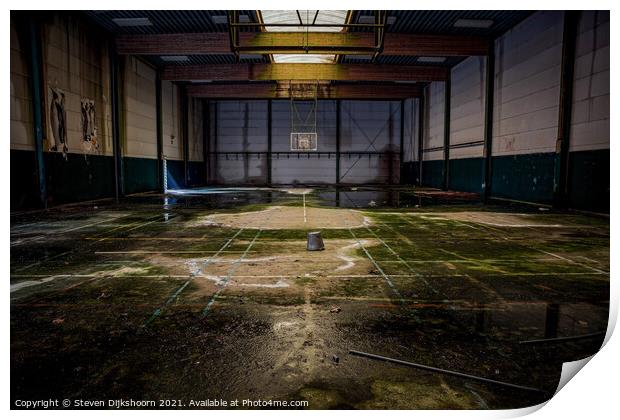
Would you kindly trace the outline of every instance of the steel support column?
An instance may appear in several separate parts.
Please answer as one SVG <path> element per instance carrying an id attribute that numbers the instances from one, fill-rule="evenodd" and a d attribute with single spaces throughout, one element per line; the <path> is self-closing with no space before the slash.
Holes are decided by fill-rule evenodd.
<path id="1" fill-rule="evenodd" d="M 449 190 L 449 171 L 450 149 L 450 115 L 451 83 L 451 72 L 449 72 L 447 79 L 445 82 L 444 117 L 444 152 L 443 175 L 443 190 Z"/>
<path id="2" fill-rule="evenodd" d="M 115 195 L 117 200 L 124 196 L 124 168 L 122 156 L 121 137 L 121 124 L 122 118 L 120 104 L 121 93 L 120 78 L 120 66 L 119 57 L 114 47 L 114 43 L 110 43 L 110 71 L 111 83 L 110 81 L 111 90 L 112 126 L 112 137 L 114 158 L 115 176 Z"/>
<path id="3" fill-rule="evenodd" d="M 213 174 L 214 181 L 217 185 L 218 181 L 218 156 L 217 154 L 218 148 L 218 103 L 216 100 L 213 104 L 214 108 L 214 116 L 213 121 L 214 133 L 213 146 L 213 150 L 216 154 L 214 155 Z"/>
<path id="4" fill-rule="evenodd" d="M 210 117 L 209 108 L 210 104 L 208 100 L 202 100 L 202 118 L 203 122 L 202 125 L 203 157 L 203 164 L 205 176 L 204 182 L 207 186 L 209 181 L 210 157 L 209 153 L 210 151 L 210 122 L 209 115 Z"/>
<path id="5" fill-rule="evenodd" d="M 481 192 L 483 200 L 486 204 L 491 196 L 492 192 L 492 161 L 493 127 L 494 88 L 495 78 L 495 65 L 494 42 L 490 52 L 486 59 L 485 92 L 484 136 L 482 179 L 482 185 Z"/>
<path id="6" fill-rule="evenodd" d="M 162 83 L 159 70 L 158 69 L 156 76 L 156 126 L 157 148 L 157 176 L 158 180 L 157 183 L 159 192 L 164 192 L 163 171 L 163 115 L 162 111 L 163 107 L 162 98 Z"/>
<path id="7" fill-rule="evenodd" d="M 272 100 L 268 100 L 267 107 L 267 184 L 270 185 L 272 184 Z"/>
<path id="8" fill-rule="evenodd" d="M 562 208 L 568 206 L 568 175 L 570 136 L 575 58 L 576 41 L 580 14 L 578 11 L 564 11 L 564 22 L 560 87 L 560 104 L 558 118 L 558 130 L 554 163 L 553 205 L 558 208 Z"/>
<path id="9" fill-rule="evenodd" d="M 182 87 L 181 90 L 181 133 L 183 149 L 183 156 L 184 178 L 184 188 L 189 188 L 189 119 L 189 112 L 188 96 L 185 87 Z"/>
<path id="10" fill-rule="evenodd" d="M 402 180 L 403 165 L 404 157 L 404 126 L 405 128 L 404 122 L 405 110 L 404 112 L 405 106 L 405 100 L 401 100 L 400 105 L 400 135 L 399 158 L 399 185 Z"/>
<path id="11" fill-rule="evenodd" d="M 30 48 L 29 65 L 31 77 L 32 108 L 33 110 L 33 125 L 35 146 L 36 162 L 37 180 L 40 204 L 43 208 L 47 208 L 47 197 L 46 176 L 43 149 L 43 113 L 42 109 L 44 101 L 42 89 L 43 85 L 42 74 L 41 37 L 39 24 L 30 18 L 29 23 L 29 34 Z"/>
<path id="12" fill-rule="evenodd" d="M 426 105 L 425 100 L 425 96 L 426 88 L 421 95 L 418 100 L 418 149 L 417 153 L 418 157 L 418 186 L 422 187 L 423 165 L 423 149 L 424 141 L 425 107 Z"/>
<path id="13" fill-rule="evenodd" d="M 340 160 L 341 147 L 340 149 L 341 141 L 341 101 L 336 99 L 336 184 L 340 183 Z"/>

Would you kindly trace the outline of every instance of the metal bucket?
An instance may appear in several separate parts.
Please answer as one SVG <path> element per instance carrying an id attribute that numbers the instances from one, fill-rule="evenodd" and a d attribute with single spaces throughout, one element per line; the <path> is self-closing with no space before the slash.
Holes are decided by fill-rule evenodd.
<path id="1" fill-rule="evenodd" d="M 324 250 L 324 244 L 321 235 L 321 231 L 316 231 L 318 232 L 308 232 L 307 237 L 307 250 L 310 251 L 317 251 Z"/>

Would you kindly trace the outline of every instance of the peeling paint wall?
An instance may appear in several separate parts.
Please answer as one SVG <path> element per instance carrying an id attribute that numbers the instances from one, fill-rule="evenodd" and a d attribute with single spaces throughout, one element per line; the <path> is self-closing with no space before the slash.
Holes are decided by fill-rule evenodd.
<path id="1" fill-rule="evenodd" d="M 82 19 L 72 14 L 53 13 L 53 20 L 42 27 L 42 43 L 44 91 L 46 102 L 45 110 L 47 126 L 45 132 L 46 139 L 45 146 L 47 152 L 54 143 L 54 137 L 52 131 L 52 116 L 50 110 L 52 103 L 52 88 L 61 91 L 65 94 L 66 127 L 68 153 L 112 155 L 111 105 L 109 96 L 110 86 L 109 54 L 106 42 L 96 34 L 96 30 L 88 26 Z M 82 123 L 81 102 L 83 98 L 94 100 L 95 106 L 99 148 L 95 148 L 87 142 L 82 142 Z"/>
<path id="2" fill-rule="evenodd" d="M 84 21 L 79 14 L 70 12 L 62 13 L 50 12 L 43 22 L 39 22 L 41 48 L 40 67 L 42 103 L 38 104 L 42 110 L 43 128 L 43 160 L 48 206 L 113 196 L 114 192 L 114 167 L 112 155 L 111 106 L 109 99 L 110 85 L 108 42 L 99 32 Z M 11 12 L 11 209 L 18 209 L 41 206 L 38 188 L 37 169 L 34 142 L 33 106 L 29 72 L 30 46 L 28 27 L 31 16 L 25 12 Z M 58 96 L 59 102 L 52 107 L 54 91 Z M 83 130 L 83 117 L 87 117 L 87 131 Z M 59 121 L 58 116 L 62 118 L 62 129 L 53 123 Z M 83 104 L 88 104 L 89 109 L 83 114 Z"/>

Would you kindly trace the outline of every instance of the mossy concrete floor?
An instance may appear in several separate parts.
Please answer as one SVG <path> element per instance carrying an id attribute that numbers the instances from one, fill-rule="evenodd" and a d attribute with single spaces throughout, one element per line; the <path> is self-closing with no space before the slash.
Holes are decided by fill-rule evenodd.
<path id="1" fill-rule="evenodd" d="M 523 407 L 542 402 L 553 394 L 560 376 L 562 362 L 586 357 L 599 349 L 604 335 L 588 335 L 606 330 L 609 299 L 609 220 L 602 218 L 523 207 L 482 206 L 469 196 L 432 194 L 405 189 L 358 189 L 304 191 L 268 189 L 201 189 L 164 197 L 155 194 L 130 197 L 121 201 L 59 208 L 48 212 L 13 214 L 11 229 L 11 400 L 56 398 L 111 399 L 243 399 L 308 400 L 310 408 L 428 408 L 462 409 Z M 323 228 L 324 252 L 305 251 L 306 228 L 278 229 L 279 211 L 261 211 L 273 206 L 304 207 L 308 209 L 329 208 L 362 216 L 363 226 Z M 350 355 L 351 349 L 536 388 L 545 392 L 525 391 Z M 208 218 L 215 213 L 256 212 L 250 228 L 221 224 L 216 220 L 244 220 L 236 217 Z M 522 343 L 533 339 L 584 336 L 579 339 Z M 280 212 L 287 217 L 302 217 L 299 212 Z"/>

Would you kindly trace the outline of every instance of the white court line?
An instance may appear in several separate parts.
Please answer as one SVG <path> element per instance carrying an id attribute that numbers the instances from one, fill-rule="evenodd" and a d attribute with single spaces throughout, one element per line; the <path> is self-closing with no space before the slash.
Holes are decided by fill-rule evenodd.
<path id="1" fill-rule="evenodd" d="M 40 236 L 22 239 L 19 239 L 15 241 L 11 242 L 11 246 L 24 244 L 25 243 L 33 242 L 39 239 L 43 239 L 50 235 L 56 235 L 71 232 L 85 228 L 116 220 L 125 216 L 116 217 L 88 224 L 82 225 L 75 227 L 59 231 L 52 230 L 45 233 L 48 236 Z"/>
<path id="2" fill-rule="evenodd" d="M 56 255 L 44 258 L 28 265 L 19 268 L 14 271 L 20 272 L 32 267 L 39 265 L 44 262 L 46 262 L 66 255 L 71 253 L 78 252 L 74 249 L 69 250 Z M 140 221 L 134 222 L 124 225 L 119 226 L 112 229 L 107 230 L 100 235 L 104 235 L 108 233 L 119 229 L 123 227 L 134 225 Z M 148 220 L 156 219 L 162 215 L 158 215 L 147 219 Z M 134 228 L 127 230 L 128 231 L 138 228 L 146 224 L 142 224 L 134 227 Z M 105 237 L 99 240 L 99 241 L 107 239 Z"/>
<path id="3" fill-rule="evenodd" d="M 170 296 L 164 303 L 161 307 L 157 308 L 151 316 L 144 322 L 143 327 L 147 326 L 159 316 L 165 307 L 172 303 L 182 292 L 191 282 L 195 277 L 208 277 L 203 275 L 199 275 L 195 272 L 189 274 L 189 279 Z M 202 264 L 202 268 L 208 266 L 217 255 L 229 246 L 232 242 L 245 228 L 241 228 L 231 237 L 225 242 L 215 254 Z M 200 268 L 196 271 L 202 271 Z"/>
<path id="4" fill-rule="evenodd" d="M 303 205 L 304 219 L 304 223 L 308 222 L 307 221 L 306 203 L 305 197 L 306 195 L 306 193 L 304 193 L 302 194 L 303 198 Z"/>
<path id="5" fill-rule="evenodd" d="M 222 281 L 221 285 L 218 289 L 213 295 L 202 312 L 202 316 L 203 318 L 207 316 L 211 307 L 219 297 L 221 293 L 228 284 L 239 266 L 239 264 L 245 257 L 249 252 L 251 248 L 259 237 L 263 231 L 262 227 L 258 231 L 241 256 L 234 262 L 232 264 L 226 276 Z M 272 215 L 268 215 L 264 222 L 265 226 L 270 219 Z"/>
<path id="6" fill-rule="evenodd" d="M 125 274 L 112 275 L 108 274 L 34 274 L 30 275 L 24 274 L 10 274 L 10 278 L 42 278 L 54 276 L 72 278 L 70 277 L 83 278 L 184 278 L 191 277 L 191 274 L 155 274 L 151 275 Z M 574 272 L 568 273 L 560 272 L 558 273 L 516 273 L 502 274 L 501 277 L 512 277 L 517 276 L 521 277 L 554 276 L 584 276 L 605 275 L 591 272 Z M 323 275 L 308 274 L 301 278 L 384 278 L 379 274 L 361 274 Z M 229 278 L 298 278 L 298 274 L 293 274 L 265 275 L 233 275 Z M 422 274 L 420 275 L 429 278 L 452 278 L 467 277 L 467 274 Z M 390 277 L 411 278 L 417 276 L 410 274 L 391 274 Z M 195 278 L 204 278 L 209 279 L 211 275 L 202 275 L 198 274 L 193 276 Z M 480 277 L 486 277 L 484 274 Z"/>
<path id="7" fill-rule="evenodd" d="M 594 271 L 595 272 L 599 274 L 608 274 L 610 273 L 604 271 L 587 265 L 582 263 L 577 262 L 568 258 L 560 256 L 556 254 L 531 247 L 530 248 L 537 251 L 566 261 L 572 264 L 584 267 Z"/>
<path id="8" fill-rule="evenodd" d="M 181 250 L 177 251 L 155 251 L 137 250 L 135 251 L 95 251 L 94 254 L 125 254 L 129 255 L 136 254 L 134 255 L 149 254 L 199 254 L 224 253 L 233 253 L 240 254 L 244 251 L 188 251 Z M 258 252 L 256 251 L 248 251 L 251 253 Z"/>

